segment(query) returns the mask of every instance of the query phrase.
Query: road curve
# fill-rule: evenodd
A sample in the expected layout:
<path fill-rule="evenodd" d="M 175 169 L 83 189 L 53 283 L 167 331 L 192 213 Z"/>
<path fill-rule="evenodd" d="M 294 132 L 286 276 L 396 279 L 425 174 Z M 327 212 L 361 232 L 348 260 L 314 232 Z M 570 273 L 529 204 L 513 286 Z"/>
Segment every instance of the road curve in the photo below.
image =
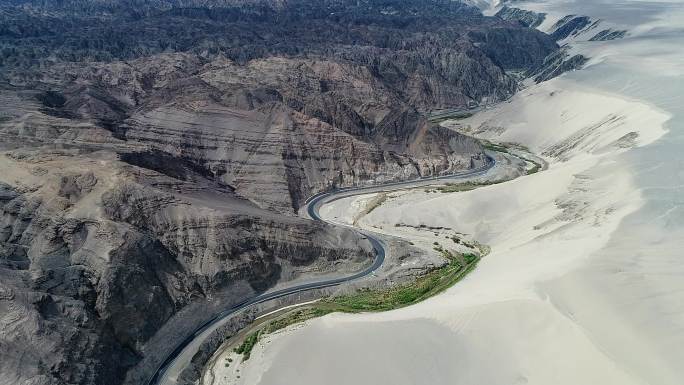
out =
<path fill-rule="evenodd" d="M 375 251 L 376 255 L 372 264 L 364 270 L 348 276 L 297 285 L 271 292 L 267 292 L 256 296 L 239 303 L 223 311 L 197 328 L 180 343 L 166 358 L 147 382 L 148 385 L 172 385 L 176 383 L 176 378 L 195 353 L 205 339 L 225 320 L 230 316 L 239 311 L 254 305 L 293 294 L 310 290 L 335 286 L 367 276 L 379 268 L 384 262 L 386 251 L 383 241 L 375 234 L 370 232 L 358 231 L 368 239 Z M 394 182 L 375 186 L 343 188 L 317 194 L 306 200 L 305 209 L 310 218 L 316 221 L 325 222 L 320 216 L 318 212 L 322 205 L 341 198 L 383 191 L 392 191 L 412 187 L 417 187 L 438 181 L 467 178 L 484 174 L 495 165 L 495 160 L 487 155 L 485 165 L 479 168 L 449 175 L 423 178 L 408 181 Z"/>

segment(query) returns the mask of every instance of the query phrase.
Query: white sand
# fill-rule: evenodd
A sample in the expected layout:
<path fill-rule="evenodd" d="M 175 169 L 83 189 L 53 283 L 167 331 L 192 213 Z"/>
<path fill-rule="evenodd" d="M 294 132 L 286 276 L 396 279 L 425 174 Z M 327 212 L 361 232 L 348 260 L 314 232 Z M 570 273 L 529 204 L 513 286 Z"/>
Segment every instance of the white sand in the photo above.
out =
<path fill-rule="evenodd" d="M 491 246 L 493 251 L 465 280 L 443 294 L 408 308 L 380 314 L 332 315 L 275 334 L 256 346 L 251 360 L 243 368 L 239 384 L 545 384 L 681 384 L 684 376 L 684 266 L 684 215 L 681 194 L 684 189 L 681 148 L 662 145 L 664 134 L 673 143 L 684 143 L 679 94 L 664 81 L 659 88 L 652 87 L 661 78 L 639 82 L 623 73 L 603 69 L 628 57 L 635 59 L 637 47 L 648 47 L 648 53 L 659 51 L 639 38 L 632 44 L 624 41 L 591 70 L 530 87 L 505 104 L 471 118 L 462 127 L 492 140 L 520 142 L 539 154 L 546 154 L 551 169 L 513 181 L 464 193 L 438 194 L 419 191 L 398 195 L 359 220 L 357 225 L 399 235 L 424 239 L 425 248 L 430 235 L 407 227 L 395 228 L 396 223 L 450 227 Z M 322 213 L 337 216 L 339 221 L 350 221 L 371 197 L 337 201 Z M 637 28 L 642 32 L 661 27 L 669 20 L 684 21 L 669 14 L 667 18 L 649 19 Z M 673 54 L 664 50 L 662 56 L 649 56 L 645 63 L 659 62 L 665 69 Z M 649 95 L 649 101 L 637 100 L 638 94 Z M 674 138 L 665 129 L 680 130 Z"/>

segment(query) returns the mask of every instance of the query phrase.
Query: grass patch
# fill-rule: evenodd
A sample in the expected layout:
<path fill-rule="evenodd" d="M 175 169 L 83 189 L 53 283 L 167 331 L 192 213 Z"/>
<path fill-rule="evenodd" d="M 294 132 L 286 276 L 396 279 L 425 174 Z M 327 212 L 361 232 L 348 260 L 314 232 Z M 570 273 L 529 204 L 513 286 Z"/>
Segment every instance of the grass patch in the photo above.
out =
<path fill-rule="evenodd" d="M 323 300 L 321 305 L 330 307 L 336 311 L 351 313 L 388 311 L 414 304 L 442 292 L 456 283 L 475 267 L 480 257 L 474 254 L 455 255 L 440 247 L 436 247 L 448 261 L 446 265 L 436 269 L 418 278 L 412 283 L 392 288 L 381 290 L 364 289 L 353 294 L 334 297 Z"/>
<path fill-rule="evenodd" d="M 289 313 L 283 317 L 270 322 L 264 329 L 265 334 L 272 333 L 285 328 L 291 325 L 295 324 L 314 318 L 323 316 L 332 312 L 333 310 L 315 306 L 302 309 L 299 309 Z"/>
<path fill-rule="evenodd" d="M 525 152 L 530 152 L 529 148 L 521 144 L 513 142 L 508 142 L 494 143 L 489 141 L 485 139 L 479 139 L 485 149 L 507 153 L 510 153 L 510 149 L 513 149 Z"/>
<path fill-rule="evenodd" d="M 452 183 L 448 183 L 443 186 L 436 187 L 434 190 L 443 193 L 448 193 L 468 191 L 481 187 L 500 183 L 505 182 L 502 180 L 494 180 L 496 181 L 476 182 Z"/>
<path fill-rule="evenodd" d="M 243 362 L 249 359 L 252 350 L 258 341 L 261 334 L 263 330 L 259 330 L 249 334 L 241 344 L 234 349 L 234 353 L 243 354 Z"/>
<path fill-rule="evenodd" d="M 507 146 L 501 144 L 497 144 L 487 141 L 483 141 L 482 144 L 484 149 L 492 151 L 500 152 L 510 154 L 509 150 Z"/>
<path fill-rule="evenodd" d="M 387 289 L 361 289 L 352 294 L 325 298 L 314 304 L 287 313 L 281 317 L 270 322 L 258 330 L 249 334 L 242 343 L 233 350 L 237 353 L 243 355 L 243 361 L 249 360 L 252 350 L 261 337 L 292 325 L 335 312 L 355 313 L 388 311 L 417 303 L 444 291 L 459 281 L 466 275 L 475 268 L 481 257 L 476 254 L 455 254 L 439 245 L 434 248 L 449 261 L 443 266 L 432 270 L 410 283 Z"/>

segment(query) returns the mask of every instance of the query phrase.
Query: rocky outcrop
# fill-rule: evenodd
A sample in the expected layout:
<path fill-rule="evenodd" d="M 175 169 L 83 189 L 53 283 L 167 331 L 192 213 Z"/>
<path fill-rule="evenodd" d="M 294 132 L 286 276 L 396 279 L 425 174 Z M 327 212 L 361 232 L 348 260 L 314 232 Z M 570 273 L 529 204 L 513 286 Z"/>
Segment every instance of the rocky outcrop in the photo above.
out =
<path fill-rule="evenodd" d="M 627 30 L 618 30 L 606 29 L 599 32 L 591 38 L 590 37 L 589 41 L 607 41 L 619 39 L 623 38 L 627 34 Z"/>
<path fill-rule="evenodd" d="M 564 47 L 548 57 L 547 57 L 542 65 L 534 70 L 527 73 L 528 76 L 533 78 L 537 83 L 549 80 L 569 71 L 581 69 L 588 60 L 584 55 L 570 55 L 568 47 Z"/>
<path fill-rule="evenodd" d="M 505 20 L 513 21 L 517 21 L 522 25 L 526 27 L 533 28 L 537 28 L 543 23 L 546 18 L 546 14 L 507 6 L 503 6 L 497 11 L 496 16 Z"/>
<path fill-rule="evenodd" d="M 578 34 L 592 23 L 590 17 L 584 16 L 569 15 L 560 19 L 552 28 L 551 36 L 556 40 L 559 41 Z"/>
<path fill-rule="evenodd" d="M 582 55 L 571 55 L 568 47 L 565 45 L 546 56 L 541 64 L 530 68 L 523 72 L 525 77 L 531 78 L 538 83 L 552 79 L 566 72 L 582 68 L 589 59 Z M 563 41 L 567 39 L 575 39 L 597 28 L 601 20 L 593 20 L 586 16 L 567 15 L 559 20 L 547 31 L 552 38 L 557 41 Z M 503 5 L 497 13 L 497 17 L 510 21 L 515 21 L 529 28 L 538 28 L 546 18 L 546 14 Z M 608 40 L 621 37 L 625 31 L 604 30 L 597 34 L 588 41 Z M 502 4 L 515 3 L 511 1 Z"/>

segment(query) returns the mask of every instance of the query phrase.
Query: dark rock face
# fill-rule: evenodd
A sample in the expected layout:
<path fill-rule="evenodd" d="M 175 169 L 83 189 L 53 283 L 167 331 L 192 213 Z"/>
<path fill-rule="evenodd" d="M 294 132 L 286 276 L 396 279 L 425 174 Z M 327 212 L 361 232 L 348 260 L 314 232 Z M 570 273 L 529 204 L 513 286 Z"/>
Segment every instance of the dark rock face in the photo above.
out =
<path fill-rule="evenodd" d="M 528 76 L 533 78 L 537 83 L 549 80 L 569 71 L 576 70 L 582 68 L 588 59 L 582 55 L 570 55 L 567 48 L 563 48 L 546 58 L 543 65 L 527 73 Z"/>
<path fill-rule="evenodd" d="M 590 41 L 607 41 L 619 39 L 623 38 L 627 34 L 627 30 L 617 30 L 607 29 L 601 31 L 591 38 L 590 37 Z"/>
<path fill-rule="evenodd" d="M 548 36 L 515 23 L 482 16 L 473 8 L 447 0 L 334 1 L 220 0 L 204 1 L 72 0 L 55 2 L 15 0 L 0 4 L 0 208 L 0 372 L 5 383 L 60 384 L 120 384 L 144 357 L 156 354 L 220 310 L 256 293 L 306 274 L 356 270 L 370 259 L 370 244 L 353 233 L 300 219 L 294 215 L 305 198 L 326 188 L 404 179 L 476 167 L 484 161 L 482 148 L 476 141 L 430 123 L 423 115 L 433 109 L 457 108 L 505 99 L 516 91 L 516 83 L 505 71 L 536 69 L 557 46 Z"/>
<path fill-rule="evenodd" d="M 570 55 L 567 47 L 564 46 L 545 57 L 542 63 L 525 71 L 525 76 L 532 78 L 538 83 L 552 79 L 566 72 L 582 68 L 589 59 L 581 55 Z M 551 37 L 557 41 L 563 40 L 597 28 L 600 23 L 599 19 L 593 22 L 589 17 L 584 16 L 568 15 L 561 19 L 552 26 L 549 32 Z M 496 16 L 508 21 L 518 21 L 521 25 L 531 28 L 536 28 L 545 20 L 546 14 L 504 6 L 497 12 Z M 589 40 L 594 41 L 610 40 L 622 37 L 627 31 L 619 31 L 605 30 L 598 33 Z"/>
<path fill-rule="evenodd" d="M 546 14 L 507 6 L 503 6 L 496 14 L 495 16 L 499 17 L 505 20 L 513 21 L 517 21 L 522 25 L 526 27 L 532 28 L 536 28 L 543 23 L 546 18 Z"/>
<path fill-rule="evenodd" d="M 584 16 L 568 15 L 560 20 L 552 27 L 553 31 L 550 35 L 557 41 L 562 40 L 569 37 L 577 34 L 592 23 L 590 17 Z"/>

